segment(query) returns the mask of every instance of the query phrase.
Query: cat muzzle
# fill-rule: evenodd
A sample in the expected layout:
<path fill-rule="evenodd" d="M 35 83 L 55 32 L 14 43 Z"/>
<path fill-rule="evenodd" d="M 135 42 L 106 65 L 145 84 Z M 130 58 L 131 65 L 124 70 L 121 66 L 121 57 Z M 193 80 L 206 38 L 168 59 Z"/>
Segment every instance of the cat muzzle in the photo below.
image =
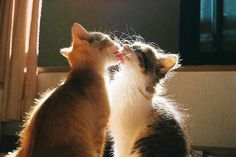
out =
<path fill-rule="evenodd" d="M 118 50 L 114 52 L 114 54 L 121 63 L 124 64 L 124 57 L 125 53 L 121 51 L 118 51 Z"/>

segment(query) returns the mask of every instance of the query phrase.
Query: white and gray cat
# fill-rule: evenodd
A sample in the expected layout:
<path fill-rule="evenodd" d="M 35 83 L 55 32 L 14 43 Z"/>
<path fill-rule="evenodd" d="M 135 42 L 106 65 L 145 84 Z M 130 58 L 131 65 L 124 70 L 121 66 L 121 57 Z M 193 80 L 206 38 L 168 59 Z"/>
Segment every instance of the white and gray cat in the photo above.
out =
<path fill-rule="evenodd" d="M 112 80 L 109 86 L 111 103 L 110 127 L 109 125 L 110 135 L 113 140 L 112 152 L 108 152 L 106 156 L 123 157 L 183 157 L 187 156 L 189 152 L 189 148 L 185 131 L 184 118 L 183 114 L 178 110 L 173 101 L 172 102 L 159 94 L 164 92 L 160 85 L 171 71 L 180 67 L 179 63 L 179 56 L 175 54 L 166 54 L 160 49 L 144 43 L 142 42 L 134 42 L 133 44 L 125 45 L 123 50 L 124 58 L 124 64 L 110 67 L 109 70 L 112 74 Z M 120 71 L 117 74 L 116 71 Z"/>

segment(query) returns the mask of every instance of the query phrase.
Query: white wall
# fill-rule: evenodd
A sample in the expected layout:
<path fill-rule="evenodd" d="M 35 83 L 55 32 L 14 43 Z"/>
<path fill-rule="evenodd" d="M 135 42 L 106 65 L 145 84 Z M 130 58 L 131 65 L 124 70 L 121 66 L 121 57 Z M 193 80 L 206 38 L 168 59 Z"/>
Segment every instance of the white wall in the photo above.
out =
<path fill-rule="evenodd" d="M 176 76 L 166 81 L 166 86 L 168 89 L 168 95 L 175 99 L 185 108 L 190 116 L 189 122 L 190 128 L 190 140 L 193 145 L 209 146 L 230 147 L 236 147 L 236 79 L 236 71 L 234 72 L 178 72 Z M 41 73 L 39 76 L 39 91 L 42 91 L 49 87 L 55 87 L 62 78 L 64 77 L 65 73 Z"/>
<path fill-rule="evenodd" d="M 176 76 L 166 82 L 168 89 L 168 94 L 172 95 L 178 102 L 183 104 L 184 108 L 188 109 L 188 113 L 190 114 L 190 136 L 193 144 L 196 145 L 217 146 L 226 147 L 236 147 L 236 71 L 234 72 L 179 72 Z"/>

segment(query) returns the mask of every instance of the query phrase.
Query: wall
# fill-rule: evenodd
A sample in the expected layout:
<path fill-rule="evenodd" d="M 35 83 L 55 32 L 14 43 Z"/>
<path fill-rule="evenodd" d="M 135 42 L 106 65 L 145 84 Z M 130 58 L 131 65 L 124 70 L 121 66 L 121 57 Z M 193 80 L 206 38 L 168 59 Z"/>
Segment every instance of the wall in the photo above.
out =
<path fill-rule="evenodd" d="M 236 87 L 236 71 L 232 72 L 222 72 L 180 72 L 174 77 L 171 80 L 167 81 L 168 94 L 172 95 L 179 103 L 183 104 L 187 111 L 190 115 L 190 136 L 192 141 L 194 145 L 218 146 L 231 147 L 236 147 L 236 99 L 235 95 Z"/>
<path fill-rule="evenodd" d="M 81 23 L 84 27 L 90 31 L 96 30 L 101 31 L 111 31 L 119 36 L 122 34 L 117 32 L 117 31 L 126 33 L 131 35 L 136 33 L 141 35 L 148 41 L 156 42 L 162 48 L 168 51 L 178 52 L 179 12 L 179 0 L 170 1 L 164 0 L 138 0 L 140 1 L 134 0 L 80 0 L 45 0 L 43 3 L 41 24 L 39 52 L 39 66 L 66 66 L 66 61 L 59 53 L 60 48 L 70 46 L 71 38 L 71 34 L 70 29 L 73 23 L 77 22 Z M 125 34 L 123 37 L 127 37 Z"/>
<path fill-rule="evenodd" d="M 190 136 L 191 144 L 195 145 L 208 146 L 231 147 L 236 147 L 236 98 L 235 94 L 236 88 L 236 71 L 234 72 L 178 72 L 176 76 L 166 81 L 166 88 L 169 90 L 167 95 L 176 100 L 183 107 L 190 116 L 189 120 L 190 132 Z M 55 87 L 64 77 L 65 73 L 41 73 L 39 76 L 39 91 L 43 91 L 49 87 Z"/>

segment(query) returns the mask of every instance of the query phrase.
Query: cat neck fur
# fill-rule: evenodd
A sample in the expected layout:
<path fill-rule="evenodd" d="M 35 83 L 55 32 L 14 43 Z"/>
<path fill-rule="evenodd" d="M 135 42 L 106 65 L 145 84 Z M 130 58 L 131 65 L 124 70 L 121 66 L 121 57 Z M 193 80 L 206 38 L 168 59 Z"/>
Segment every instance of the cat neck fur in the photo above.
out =
<path fill-rule="evenodd" d="M 111 83 L 109 88 L 110 88 L 111 113 L 110 120 L 110 129 L 114 139 L 116 141 L 114 147 L 115 155 L 119 154 L 119 156 L 130 156 L 130 154 L 135 140 L 138 135 L 148 121 L 148 116 L 152 108 L 152 102 L 153 94 L 149 93 L 150 92 L 145 91 L 145 86 L 147 78 L 146 78 L 141 74 L 140 70 L 135 70 L 133 65 L 127 65 L 131 63 L 126 63 L 126 67 L 122 69 L 121 65 L 121 71 L 115 75 L 114 79 Z M 130 130 L 127 133 L 126 130 Z M 119 147 L 119 150 L 115 149 Z M 116 118 L 119 117 L 119 119 Z"/>

